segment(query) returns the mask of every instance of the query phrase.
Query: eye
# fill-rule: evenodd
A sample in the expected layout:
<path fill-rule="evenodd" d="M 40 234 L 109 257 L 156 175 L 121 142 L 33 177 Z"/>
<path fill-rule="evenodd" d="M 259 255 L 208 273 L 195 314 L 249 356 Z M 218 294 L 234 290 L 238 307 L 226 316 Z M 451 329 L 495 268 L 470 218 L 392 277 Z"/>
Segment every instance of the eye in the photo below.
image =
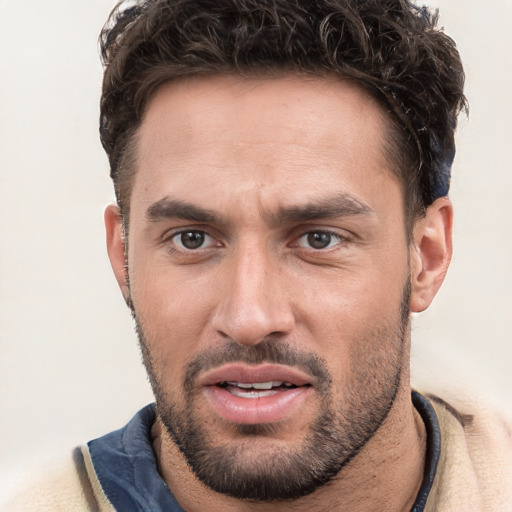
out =
<path fill-rule="evenodd" d="M 343 239 L 340 235 L 327 231 L 311 231 L 304 234 L 298 239 L 297 246 L 310 249 L 318 250 L 327 249 L 335 246 L 341 243 Z"/>
<path fill-rule="evenodd" d="M 172 242 L 179 248 L 187 251 L 208 248 L 217 245 L 215 239 L 203 231 L 198 231 L 191 230 L 179 232 L 172 236 Z"/>

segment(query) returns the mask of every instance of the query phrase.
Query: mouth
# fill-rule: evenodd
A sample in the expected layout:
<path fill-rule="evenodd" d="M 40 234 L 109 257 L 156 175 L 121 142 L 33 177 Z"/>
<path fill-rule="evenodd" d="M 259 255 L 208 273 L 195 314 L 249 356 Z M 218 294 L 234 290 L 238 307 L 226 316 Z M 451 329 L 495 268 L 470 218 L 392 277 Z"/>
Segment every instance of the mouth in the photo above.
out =
<path fill-rule="evenodd" d="M 217 416 L 230 423 L 243 424 L 265 424 L 283 421 L 298 413 L 301 406 L 314 390 L 314 378 L 297 369 L 279 365 L 263 364 L 257 365 L 231 364 L 213 370 L 207 373 L 201 381 L 202 389 L 209 405 Z"/>

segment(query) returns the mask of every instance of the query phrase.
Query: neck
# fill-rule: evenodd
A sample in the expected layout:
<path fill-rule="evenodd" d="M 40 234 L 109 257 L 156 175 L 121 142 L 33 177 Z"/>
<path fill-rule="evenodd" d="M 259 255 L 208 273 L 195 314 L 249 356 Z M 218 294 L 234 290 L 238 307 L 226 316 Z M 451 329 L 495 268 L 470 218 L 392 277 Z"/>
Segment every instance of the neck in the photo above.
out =
<path fill-rule="evenodd" d="M 375 434 L 353 460 L 343 468 L 333 480 L 309 495 L 293 501 L 293 510 L 314 512 L 335 511 L 367 512 L 384 510 L 400 512 L 411 509 L 423 478 L 426 439 L 423 422 L 412 405 L 408 378 L 403 378 L 401 387 L 386 419 Z M 194 475 L 179 450 L 169 437 L 158 419 L 153 427 L 154 447 L 161 475 L 182 507 L 189 512 L 198 512 L 204 510 L 228 512 L 260 512 L 290 510 L 291 502 L 254 503 L 242 501 L 218 493 L 204 486 Z"/>

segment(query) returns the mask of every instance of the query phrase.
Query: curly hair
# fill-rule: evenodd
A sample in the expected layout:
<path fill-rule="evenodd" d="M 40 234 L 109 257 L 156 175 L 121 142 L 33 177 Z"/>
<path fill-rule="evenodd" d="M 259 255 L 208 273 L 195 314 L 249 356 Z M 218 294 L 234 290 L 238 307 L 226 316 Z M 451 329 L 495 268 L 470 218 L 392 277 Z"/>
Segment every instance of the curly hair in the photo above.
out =
<path fill-rule="evenodd" d="M 410 224 L 437 198 L 447 195 L 455 149 L 454 135 L 458 114 L 467 106 L 463 92 L 464 72 L 455 43 L 437 26 L 438 14 L 406 0 L 141 0 L 137 2 L 121 2 L 114 8 L 100 36 L 101 53 L 105 69 L 101 101 L 100 132 L 102 144 L 108 154 L 117 200 L 125 217 L 129 215 L 129 202 L 135 171 L 136 135 L 149 100 L 160 85 L 175 78 L 193 75 L 220 73 L 247 76 L 272 73 L 303 73 L 324 76 L 337 76 L 353 80 L 373 96 L 390 116 L 391 127 L 387 136 L 386 154 L 404 189 L 406 216 Z"/>

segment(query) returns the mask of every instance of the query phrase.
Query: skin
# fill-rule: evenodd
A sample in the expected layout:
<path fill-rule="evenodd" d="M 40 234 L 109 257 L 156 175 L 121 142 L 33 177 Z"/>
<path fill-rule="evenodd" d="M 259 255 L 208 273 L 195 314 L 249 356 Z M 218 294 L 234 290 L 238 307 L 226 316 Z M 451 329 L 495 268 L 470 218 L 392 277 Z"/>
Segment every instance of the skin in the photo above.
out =
<path fill-rule="evenodd" d="M 149 103 L 137 140 L 137 169 L 131 200 L 129 232 L 124 234 L 118 206 L 108 206 L 105 215 L 109 256 L 123 295 L 131 301 L 147 345 L 146 364 L 165 397 L 186 412 L 184 373 L 192 358 L 230 343 L 246 347 L 261 344 L 271 335 L 281 343 L 324 360 L 331 377 L 333 402 L 346 406 L 349 391 L 359 379 L 370 379 L 372 389 L 388 374 L 378 368 L 400 368 L 398 388 L 391 409 L 374 435 L 330 483 L 293 502 L 293 510 L 401 511 L 410 509 L 422 480 L 425 448 L 424 428 L 411 403 L 409 377 L 410 332 L 408 326 L 401 342 L 396 335 L 400 305 L 407 281 L 411 287 L 409 310 L 416 313 L 428 307 L 442 282 L 451 257 L 452 206 L 447 198 L 440 198 L 428 208 L 426 216 L 415 223 L 411 244 L 406 235 L 402 189 L 385 156 L 383 140 L 388 124 L 382 108 L 355 86 L 340 80 L 291 76 L 257 79 L 216 76 L 181 80 L 162 86 Z M 322 392 L 313 385 L 299 406 L 273 425 L 273 435 L 252 436 L 250 444 L 225 418 L 221 418 L 200 388 L 194 396 L 193 418 L 205 429 L 214 447 L 226 443 L 243 447 L 240 462 L 270 461 L 279 450 L 299 447 L 319 412 Z M 162 476 L 185 510 L 290 510 L 292 504 L 243 502 L 208 488 L 197 479 L 159 419 L 153 429 L 155 451 Z M 343 212 L 307 220 L 276 215 L 293 207 L 332 202 L 363 205 L 364 213 Z M 178 200 L 213 213 L 219 218 L 200 222 L 163 212 L 156 206 Z M 207 233 L 206 246 L 191 251 L 180 245 L 180 229 Z M 333 233 L 329 247 L 315 250 L 307 243 L 310 232 Z M 370 353 L 383 363 L 372 368 L 366 363 Z M 367 402 L 360 394 L 361 408 Z"/>

